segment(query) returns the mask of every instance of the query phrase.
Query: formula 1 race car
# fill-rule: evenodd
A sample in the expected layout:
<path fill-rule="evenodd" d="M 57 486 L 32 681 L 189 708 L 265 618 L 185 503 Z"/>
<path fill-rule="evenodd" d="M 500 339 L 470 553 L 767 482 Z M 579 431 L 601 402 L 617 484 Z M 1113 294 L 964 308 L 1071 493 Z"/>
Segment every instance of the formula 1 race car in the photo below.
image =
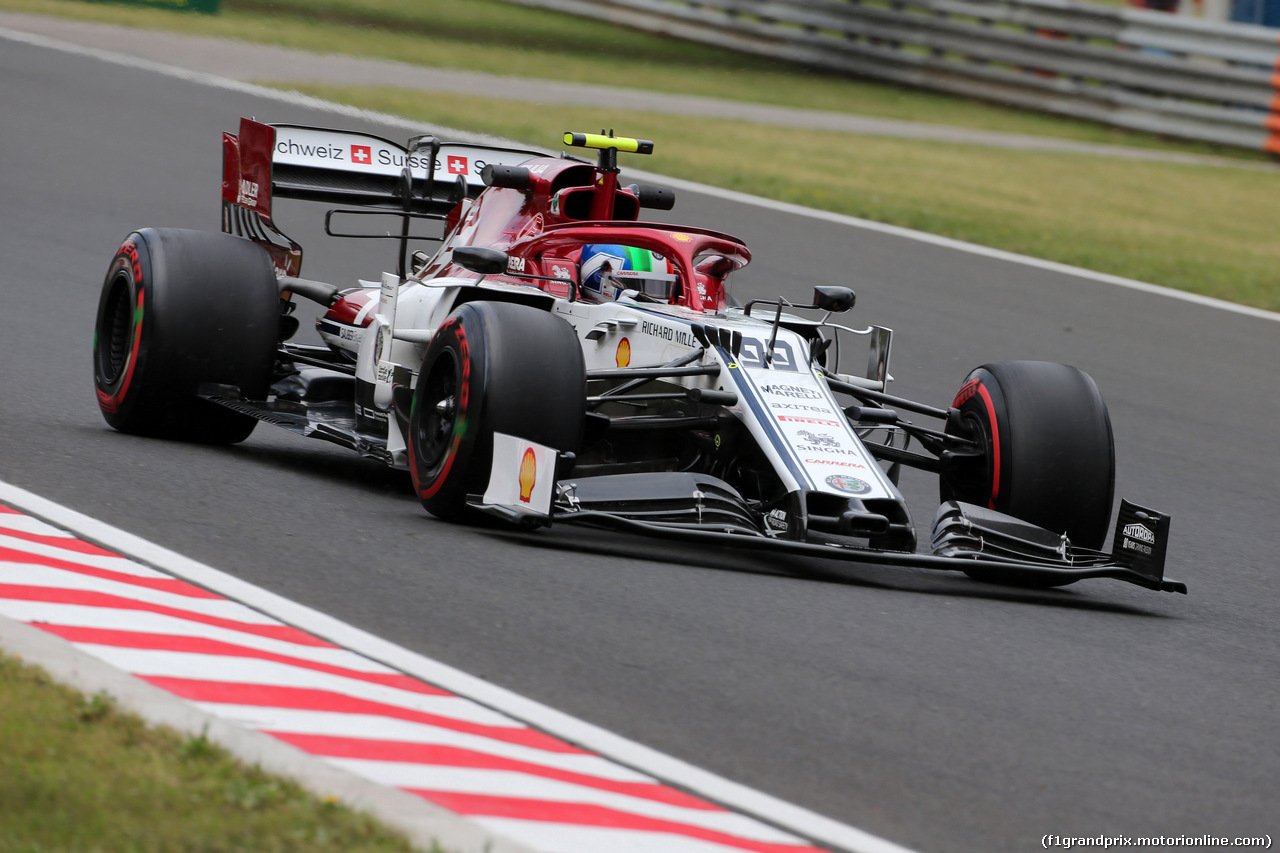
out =
<path fill-rule="evenodd" d="M 423 506 L 440 519 L 467 520 L 489 515 L 525 527 L 576 523 L 710 545 L 744 546 L 821 558 L 959 571 L 992 582 L 1045 588 L 1104 576 L 1159 590 L 1186 592 L 1185 585 L 1163 577 L 1169 517 L 1122 500 L 1110 552 L 1104 552 L 1113 504 L 1114 452 L 1108 410 L 1092 378 L 1073 366 L 1033 361 L 994 363 L 975 368 L 945 408 L 912 402 L 887 393 L 892 330 L 874 325 L 857 329 L 832 320 L 853 307 L 856 295 L 844 286 L 816 287 L 811 304 L 731 298 L 726 279 L 752 259 L 742 240 L 713 230 L 640 221 L 641 211 L 673 208 L 671 189 L 619 182 L 618 153 L 650 154 L 653 143 L 606 134 L 566 133 L 567 146 L 595 150 L 597 160 L 415 137 L 404 146 L 369 134 L 242 120 L 238 134 L 224 134 L 223 233 L 147 228 L 127 236 L 105 277 L 96 326 L 94 370 L 98 402 L 108 424 L 123 432 L 219 443 L 243 441 L 259 420 L 338 444 L 408 472 Z M 302 249 L 273 222 L 273 204 L 284 197 L 327 203 L 324 231 L 331 236 L 393 239 L 398 247 L 397 271 L 351 288 L 300 277 Z M 941 497 L 925 552 L 897 483 L 903 465 L 938 474 Z M 297 298 L 318 302 L 317 344 L 295 343 Z M 435 254 L 410 250 L 423 238 L 441 243 Z M 850 373 L 842 362 L 865 358 L 866 369 Z"/>

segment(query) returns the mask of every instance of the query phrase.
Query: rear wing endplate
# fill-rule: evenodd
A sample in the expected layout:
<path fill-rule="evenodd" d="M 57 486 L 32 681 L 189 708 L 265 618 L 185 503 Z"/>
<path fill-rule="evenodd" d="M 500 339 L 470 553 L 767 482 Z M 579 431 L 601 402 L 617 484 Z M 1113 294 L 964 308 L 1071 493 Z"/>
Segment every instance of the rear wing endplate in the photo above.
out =
<path fill-rule="evenodd" d="M 412 138 L 408 147 L 371 134 L 288 124 L 266 124 L 242 118 L 238 134 L 223 133 L 223 230 L 259 242 L 271 253 L 279 275 L 299 275 L 302 249 L 278 230 L 272 221 L 273 199 L 289 198 L 443 218 L 462 198 L 475 198 L 486 187 L 480 175 L 487 164 L 516 165 L 544 154 L 535 151 L 464 143 L 444 143 L 428 135 Z"/>

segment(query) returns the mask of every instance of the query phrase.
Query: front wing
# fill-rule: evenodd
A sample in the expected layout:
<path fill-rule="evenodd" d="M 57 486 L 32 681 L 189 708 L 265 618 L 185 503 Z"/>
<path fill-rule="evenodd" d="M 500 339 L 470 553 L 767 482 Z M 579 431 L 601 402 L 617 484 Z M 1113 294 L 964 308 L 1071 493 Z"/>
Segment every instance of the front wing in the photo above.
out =
<path fill-rule="evenodd" d="M 963 572 L 978 580 L 1023 587 L 1057 587 L 1088 579 L 1109 578 L 1160 591 L 1187 593 L 1186 584 L 1164 577 L 1164 559 L 1170 517 L 1122 500 L 1111 553 L 1077 547 L 1058 534 L 984 508 L 957 502 L 943 503 L 934 519 L 931 553 L 891 551 L 842 542 L 796 541 L 770 531 L 729 484 L 708 476 L 683 472 L 628 474 L 583 478 L 561 477 L 555 469 L 565 467 L 554 450 L 520 440 L 496 442 L 491 478 L 485 494 L 471 496 L 472 508 L 525 527 L 575 524 L 715 547 L 735 547 L 823 559 L 925 569 Z"/>

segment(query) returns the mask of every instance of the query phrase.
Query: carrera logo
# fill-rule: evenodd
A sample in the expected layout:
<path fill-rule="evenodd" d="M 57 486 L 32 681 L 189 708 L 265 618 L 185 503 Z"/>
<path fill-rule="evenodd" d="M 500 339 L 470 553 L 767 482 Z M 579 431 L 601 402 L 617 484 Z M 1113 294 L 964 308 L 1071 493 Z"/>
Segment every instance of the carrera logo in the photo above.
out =
<path fill-rule="evenodd" d="M 865 470 L 866 466 L 860 463 L 846 460 L 837 460 L 814 458 L 807 458 L 804 460 L 806 464 L 818 464 L 837 467 L 843 467 L 861 469 Z"/>
<path fill-rule="evenodd" d="M 241 178 L 239 182 L 237 200 L 237 204 L 251 206 L 257 206 L 259 195 L 259 183 Z"/>
<path fill-rule="evenodd" d="M 769 395 L 796 399 L 822 399 L 821 394 L 815 389 L 791 385 L 774 384 L 770 385 L 763 385 L 760 390 L 764 393 Z"/>
<path fill-rule="evenodd" d="M 782 422 L 811 424 L 813 425 L 836 426 L 841 424 L 837 421 L 817 418 L 801 417 L 786 415 L 779 415 L 778 420 Z"/>
<path fill-rule="evenodd" d="M 1122 531 L 1124 536 L 1150 544 L 1154 544 L 1156 540 L 1153 532 L 1143 525 L 1139 523 L 1134 523 L 1125 526 Z"/>
<path fill-rule="evenodd" d="M 358 164 L 364 165 L 368 165 L 372 163 L 372 152 L 370 146 L 358 145 L 351 145 L 351 161 Z"/>
<path fill-rule="evenodd" d="M 513 272 L 524 272 L 526 265 L 526 259 L 514 256 L 510 256 L 508 259 L 507 270 Z"/>
<path fill-rule="evenodd" d="M 450 156 L 447 158 L 448 172 L 454 175 L 465 175 L 468 171 L 468 158 L 459 156 Z"/>

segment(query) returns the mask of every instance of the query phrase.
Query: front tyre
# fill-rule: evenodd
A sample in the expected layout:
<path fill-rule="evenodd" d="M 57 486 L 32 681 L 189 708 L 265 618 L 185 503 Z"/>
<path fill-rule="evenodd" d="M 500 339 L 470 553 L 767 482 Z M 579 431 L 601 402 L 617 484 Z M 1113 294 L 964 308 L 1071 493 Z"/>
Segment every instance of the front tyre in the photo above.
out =
<path fill-rule="evenodd" d="M 995 510 L 1067 536 L 1076 545 L 1101 550 L 1109 526 L 1114 489 L 1114 442 L 1107 408 L 1093 379 L 1076 367 L 1046 362 L 1018 361 L 983 365 L 970 373 L 951 405 L 960 411 L 959 424 L 948 422 L 947 432 L 976 440 L 983 450 L 979 456 L 955 459 L 944 465 L 939 483 L 942 501 L 959 500 Z"/>
<path fill-rule="evenodd" d="M 196 398 L 197 386 L 206 382 L 237 386 L 245 398 L 266 399 L 279 338 L 280 304 L 278 285 L 269 256 L 260 246 L 230 235 L 177 229 L 144 229 L 130 234 L 115 254 L 104 281 L 96 322 L 93 357 L 96 397 L 105 420 L 115 429 L 132 434 L 218 443 L 235 443 L 247 437 L 257 423 L 253 418 Z"/>
<path fill-rule="evenodd" d="M 428 347 L 413 396 L 409 422 L 409 465 L 415 489 L 425 509 L 444 520 L 462 520 L 467 514 L 467 495 L 484 492 L 491 473 L 493 433 L 500 432 L 564 451 L 577 451 L 585 418 L 586 390 L 584 357 L 575 332 L 569 324 L 553 314 L 525 305 L 481 301 L 462 305 L 440 326 Z"/>

